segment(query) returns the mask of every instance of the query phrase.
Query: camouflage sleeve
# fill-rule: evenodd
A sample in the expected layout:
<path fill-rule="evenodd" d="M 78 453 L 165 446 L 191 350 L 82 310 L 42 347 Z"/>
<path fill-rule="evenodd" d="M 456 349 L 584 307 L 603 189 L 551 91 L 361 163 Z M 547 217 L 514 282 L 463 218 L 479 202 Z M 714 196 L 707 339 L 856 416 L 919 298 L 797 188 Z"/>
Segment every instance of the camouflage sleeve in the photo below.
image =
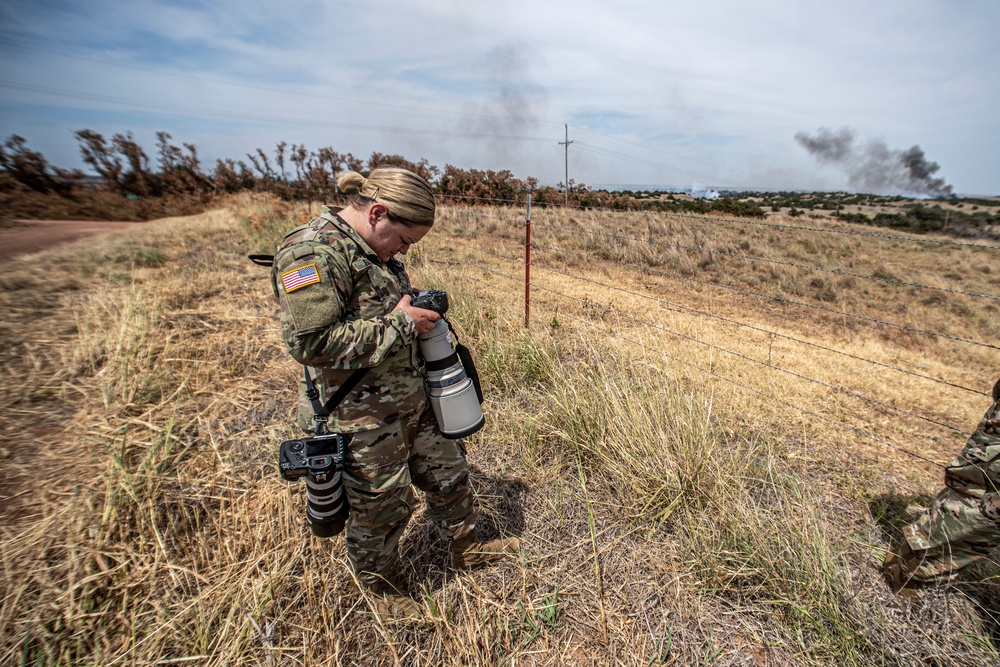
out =
<path fill-rule="evenodd" d="M 370 319 L 339 321 L 320 331 L 302 335 L 292 355 L 302 364 L 342 369 L 353 369 L 378 366 L 395 350 L 412 342 L 416 336 L 415 324 L 405 312 L 397 308 L 387 314 Z"/>
<path fill-rule="evenodd" d="M 338 252 L 335 246 L 328 252 L 317 249 L 317 253 L 304 261 L 317 261 L 321 274 L 325 273 L 330 278 L 284 295 L 288 306 L 297 315 L 305 310 L 299 302 L 308 300 L 310 311 L 323 313 L 315 322 L 323 326 L 297 326 L 290 331 L 286 341 L 293 357 L 304 365 L 343 369 L 353 369 L 378 366 L 392 353 L 400 347 L 412 343 L 416 337 L 415 323 L 402 309 L 396 308 L 373 290 L 371 282 L 363 279 L 359 281 L 359 289 L 367 288 L 373 292 L 359 295 L 367 313 L 383 311 L 375 316 L 364 317 L 350 304 L 360 298 L 352 293 L 355 273 L 349 264 L 351 257 L 347 252 Z"/>

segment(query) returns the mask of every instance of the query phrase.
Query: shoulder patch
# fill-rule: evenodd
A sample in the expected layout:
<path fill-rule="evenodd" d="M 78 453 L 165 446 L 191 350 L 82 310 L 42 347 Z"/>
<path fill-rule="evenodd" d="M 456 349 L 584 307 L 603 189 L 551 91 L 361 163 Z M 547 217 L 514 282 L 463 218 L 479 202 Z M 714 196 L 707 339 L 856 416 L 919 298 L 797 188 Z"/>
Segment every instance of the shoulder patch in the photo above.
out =
<path fill-rule="evenodd" d="M 364 270 L 368 268 L 372 263 L 363 256 L 358 256 L 353 260 L 352 265 L 355 271 L 359 272 Z"/>
<path fill-rule="evenodd" d="M 316 264 L 309 264 L 309 265 L 288 271 L 281 275 L 281 280 L 286 293 L 289 293 L 312 284 L 319 283 L 320 279 Z"/>

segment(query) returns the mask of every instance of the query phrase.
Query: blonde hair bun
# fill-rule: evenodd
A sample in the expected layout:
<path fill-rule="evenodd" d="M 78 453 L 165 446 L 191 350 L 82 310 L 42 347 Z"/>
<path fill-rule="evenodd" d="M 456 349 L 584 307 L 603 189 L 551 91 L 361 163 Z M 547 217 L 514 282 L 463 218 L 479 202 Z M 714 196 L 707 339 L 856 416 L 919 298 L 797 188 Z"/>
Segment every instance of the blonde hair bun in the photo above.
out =
<path fill-rule="evenodd" d="M 391 218 L 407 226 L 432 226 L 434 219 L 436 207 L 431 187 L 424 178 L 406 169 L 391 167 L 373 169 L 367 178 L 354 171 L 341 172 L 336 177 L 336 185 L 339 191 L 347 196 L 353 205 L 363 206 L 375 201 L 385 205 Z"/>

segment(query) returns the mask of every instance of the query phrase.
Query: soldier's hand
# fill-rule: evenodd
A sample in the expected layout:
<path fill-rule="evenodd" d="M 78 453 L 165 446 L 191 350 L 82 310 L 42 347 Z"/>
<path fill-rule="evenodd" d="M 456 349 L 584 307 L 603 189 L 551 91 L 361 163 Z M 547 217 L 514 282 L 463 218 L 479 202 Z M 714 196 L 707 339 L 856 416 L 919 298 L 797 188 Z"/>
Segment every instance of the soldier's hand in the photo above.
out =
<path fill-rule="evenodd" d="M 441 319 L 440 314 L 431 310 L 416 308 L 411 305 L 411 296 L 408 294 L 402 297 L 396 307 L 405 311 L 415 323 L 417 332 L 422 333 L 429 331 L 434 328 L 436 322 Z"/>

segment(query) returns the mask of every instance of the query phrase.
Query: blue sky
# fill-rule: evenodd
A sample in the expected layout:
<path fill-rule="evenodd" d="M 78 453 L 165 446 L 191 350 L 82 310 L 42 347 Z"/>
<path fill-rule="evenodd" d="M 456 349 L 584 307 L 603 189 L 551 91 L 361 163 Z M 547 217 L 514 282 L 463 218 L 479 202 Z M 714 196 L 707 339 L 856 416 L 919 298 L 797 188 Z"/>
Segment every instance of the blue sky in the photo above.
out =
<path fill-rule="evenodd" d="M 130 130 L 153 157 L 157 130 L 197 146 L 207 169 L 219 158 L 241 159 L 259 147 L 270 153 L 279 141 L 367 156 L 373 151 L 465 167 L 504 169 L 553 185 L 564 178 L 564 124 L 569 124 L 569 177 L 593 186 L 638 185 L 780 189 L 847 189 L 848 165 L 821 163 L 795 140 L 795 134 L 851 128 L 859 149 L 871 141 L 899 152 L 918 144 L 957 193 L 1000 195 L 1000 38 L 1000 3 L 988 0 L 953 3 L 928 0 L 824 3 L 786 0 L 675 2 L 666 1 L 376 0 L 367 3 L 162 0 L 63 2 L 47 0 L 6 0 L 0 7 L 0 135 L 18 134 L 60 167 L 82 166 L 73 132 L 87 127 L 107 135 Z"/>

